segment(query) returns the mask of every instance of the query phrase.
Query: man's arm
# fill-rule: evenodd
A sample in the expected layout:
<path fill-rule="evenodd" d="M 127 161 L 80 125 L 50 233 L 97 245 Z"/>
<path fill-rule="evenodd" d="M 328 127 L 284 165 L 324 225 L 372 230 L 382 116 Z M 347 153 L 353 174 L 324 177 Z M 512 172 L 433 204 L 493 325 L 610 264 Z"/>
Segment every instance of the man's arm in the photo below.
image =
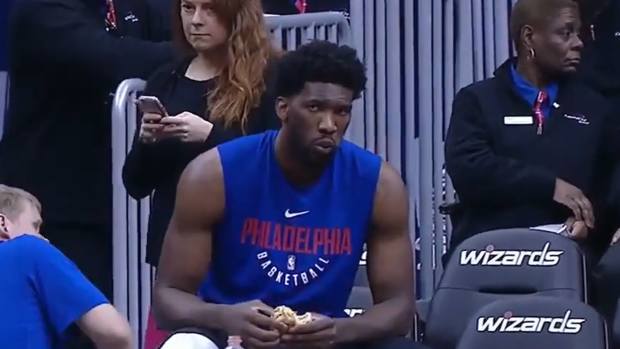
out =
<path fill-rule="evenodd" d="M 218 305 L 205 303 L 196 295 L 208 269 L 212 253 L 212 227 L 222 218 L 225 207 L 225 193 L 222 167 L 217 149 L 213 149 L 200 156 L 190 163 L 184 172 L 178 185 L 174 212 L 164 241 L 154 293 L 154 311 L 159 325 L 168 329 L 173 329 L 192 326 L 204 328 L 221 329 L 221 320 L 219 316 Z"/>
<path fill-rule="evenodd" d="M 16 4 L 10 30 L 12 40 L 22 40 L 22 44 L 15 42 L 13 46 L 19 45 L 21 50 L 25 50 L 27 59 L 34 59 L 67 67 L 72 67 L 78 71 L 87 73 L 91 76 L 113 83 L 117 83 L 124 79 L 132 77 L 146 78 L 154 69 L 172 58 L 172 49 L 169 43 L 157 43 L 130 37 L 115 37 L 106 31 L 103 24 L 103 18 L 98 17 L 80 1 L 44 0 L 25 0 Z"/>
<path fill-rule="evenodd" d="M 76 323 L 80 328 L 95 344 L 98 349 L 132 349 L 131 331 L 127 320 L 119 314 L 117 310 L 110 304 L 102 304 L 85 313 Z"/>
<path fill-rule="evenodd" d="M 67 257 L 45 240 L 35 236 L 19 237 L 21 243 L 26 244 L 23 264 L 27 265 L 31 262 L 34 285 L 37 297 L 37 302 L 44 310 L 52 330 L 59 336 L 65 333 L 68 327 L 74 323 L 78 325 L 90 339 L 94 341 L 98 349 L 128 349 L 132 348 L 130 327 L 127 321 L 109 303 L 101 293 L 78 269 Z"/>
<path fill-rule="evenodd" d="M 285 330 L 286 326 L 270 318 L 273 309 L 258 300 L 231 305 L 206 303 L 196 295 L 207 273 L 211 258 L 213 226 L 222 219 L 225 208 L 225 192 L 222 167 L 217 149 L 213 149 L 195 159 L 185 170 L 178 184 L 175 210 L 165 237 L 154 294 L 154 312 L 159 325 L 167 329 L 190 327 L 206 328 L 224 331 L 232 335 L 238 335 L 251 347 L 272 347 L 279 344 L 279 333 Z"/>
<path fill-rule="evenodd" d="M 370 286 L 375 305 L 362 315 L 352 318 L 336 320 L 336 333 L 338 342 L 355 342 L 371 340 L 381 338 L 406 335 L 412 327 L 415 294 L 414 287 L 413 251 L 408 228 L 408 195 L 400 175 L 385 162 L 382 166 L 376 192 L 372 217 L 372 225 L 367 245 L 367 267 Z"/>

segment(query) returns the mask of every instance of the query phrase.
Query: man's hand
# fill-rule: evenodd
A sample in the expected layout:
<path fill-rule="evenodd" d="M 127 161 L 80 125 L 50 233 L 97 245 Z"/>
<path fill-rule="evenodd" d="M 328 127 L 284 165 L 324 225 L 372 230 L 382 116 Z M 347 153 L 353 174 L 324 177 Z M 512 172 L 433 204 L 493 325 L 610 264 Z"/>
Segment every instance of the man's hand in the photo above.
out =
<path fill-rule="evenodd" d="M 556 180 L 553 200 L 571 209 L 573 213 L 575 221 L 583 221 L 587 227 L 591 229 L 594 228 L 594 223 L 595 223 L 592 205 L 588 199 L 579 188 L 561 179 L 557 178 Z"/>
<path fill-rule="evenodd" d="M 569 234 L 568 237 L 574 240 L 583 240 L 587 238 L 589 231 L 588 227 L 586 226 L 585 222 L 579 220 L 575 220 L 575 217 L 571 217 L 566 221 L 566 226 Z"/>
<path fill-rule="evenodd" d="M 332 347 L 336 338 L 336 327 L 335 322 L 333 319 L 323 315 L 313 313 L 312 316 L 313 320 L 307 324 L 294 326 L 287 331 L 282 337 L 282 343 L 293 348 L 314 349 L 320 349 Z"/>
<path fill-rule="evenodd" d="M 266 348 L 275 347 L 280 344 L 280 333 L 286 332 L 286 326 L 272 319 L 271 316 L 273 309 L 260 301 L 255 300 L 253 301 L 227 306 L 221 315 L 224 329 L 229 335 L 237 335 L 241 337 L 245 347 L 254 348 Z"/>

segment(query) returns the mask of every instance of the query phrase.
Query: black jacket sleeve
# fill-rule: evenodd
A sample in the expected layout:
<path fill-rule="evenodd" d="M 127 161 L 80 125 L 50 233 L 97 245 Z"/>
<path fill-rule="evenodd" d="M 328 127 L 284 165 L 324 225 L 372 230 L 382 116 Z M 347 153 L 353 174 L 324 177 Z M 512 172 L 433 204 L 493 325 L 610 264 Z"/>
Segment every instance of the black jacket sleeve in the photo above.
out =
<path fill-rule="evenodd" d="M 166 42 L 157 43 L 131 37 L 115 37 L 106 31 L 102 22 L 103 18 L 95 13 L 82 1 L 58 0 L 23 0 L 16 8 L 14 25 L 20 29 L 20 38 L 26 43 L 24 47 L 28 56 L 61 64 L 87 74 L 89 78 L 101 79 L 111 83 L 118 83 L 124 79 L 136 77 L 145 78 L 158 67 L 173 57 L 173 51 L 170 43 Z"/>
<path fill-rule="evenodd" d="M 545 169 L 526 164 L 518 160 L 497 155 L 494 151 L 492 145 L 491 131 L 483 116 L 482 111 L 474 94 L 466 88 L 458 93 L 453 104 L 453 111 L 445 146 L 446 167 L 461 201 L 483 205 L 525 203 L 540 200 L 551 200 L 555 189 L 555 176 Z"/>
<path fill-rule="evenodd" d="M 140 121 L 139 119 L 135 132 L 132 147 L 124 163 L 122 174 L 123 182 L 127 191 L 134 199 L 139 200 L 151 194 L 159 180 L 159 170 L 156 166 L 157 162 L 157 144 L 146 144 L 139 141 Z"/>
<path fill-rule="evenodd" d="M 602 160 L 604 169 L 611 169 L 610 184 L 607 194 L 607 212 L 611 215 L 610 219 L 616 227 L 620 226 L 620 111 L 614 108 L 610 105 L 609 112 L 605 120 L 606 121 L 603 148 L 604 156 Z"/>
<path fill-rule="evenodd" d="M 620 228 L 620 163 L 616 163 L 612 170 L 609 187 L 606 198 L 607 210 L 610 216 L 609 219 L 612 224 L 614 229 Z"/>
<path fill-rule="evenodd" d="M 122 174 L 123 182 L 128 193 L 134 198 L 138 200 L 150 195 L 165 174 L 162 172 L 161 159 L 159 155 L 161 151 L 161 145 L 157 143 L 147 144 L 140 141 L 139 136 L 142 114 L 139 113 L 136 129 L 134 135 L 132 147 L 124 163 Z M 147 95 L 156 96 L 161 99 L 165 87 L 169 80 L 166 78 L 170 76 L 171 65 L 166 65 L 153 74 L 153 75 L 148 81 L 143 95 Z"/>
<path fill-rule="evenodd" d="M 612 106 L 610 105 L 605 119 L 604 136 L 605 141 L 603 145 L 604 149 L 604 153 L 608 160 L 616 163 L 620 163 L 620 110 L 612 108 Z"/>
<path fill-rule="evenodd" d="M 172 10 L 172 2 L 165 0 L 147 0 L 147 15 L 149 19 L 149 31 L 152 41 L 168 41 L 172 40 L 170 14 Z"/>

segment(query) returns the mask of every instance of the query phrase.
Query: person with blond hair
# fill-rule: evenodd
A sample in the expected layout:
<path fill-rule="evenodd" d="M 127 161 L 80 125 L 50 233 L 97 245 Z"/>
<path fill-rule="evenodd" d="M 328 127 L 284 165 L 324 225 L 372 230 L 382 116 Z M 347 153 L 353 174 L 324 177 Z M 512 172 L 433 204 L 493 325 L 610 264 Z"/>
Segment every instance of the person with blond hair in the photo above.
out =
<path fill-rule="evenodd" d="M 75 324 L 92 340 L 98 349 L 131 349 L 131 332 L 127 322 L 67 257 L 41 236 L 39 230 L 42 223 L 40 202 L 31 194 L 21 189 L 0 185 L 0 264 L 4 266 L 0 271 L 2 282 L 0 286 L 0 320 L 3 325 L 0 329 L 3 349 L 35 348 L 39 349 L 64 348 L 66 335 L 70 327 Z"/>
<path fill-rule="evenodd" d="M 148 80 L 144 95 L 155 97 L 162 103 L 159 113 L 146 112 L 141 115 L 140 124 L 136 131 L 134 142 L 123 169 L 123 180 L 129 194 L 137 200 L 153 194 L 148 230 L 146 262 L 157 267 L 164 235 L 174 207 L 176 185 L 185 166 L 198 155 L 226 141 L 245 135 L 252 134 L 280 127 L 274 110 L 275 100 L 269 91 L 268 84 L 271 67 L 280 54 L 274 47 L 265 26 L 260 0 L 178 0 L 174 2 L 172 32 L 182 59 L 162 67 Z"/>
<path fill-rule="evenodd" d="M 0 184 L 0 241 L 5 241 L 9 239 L 25 235 L 34 235 L 43 239 L 39 231 L 42 224 L 41 214 L 41 205 L 38 199 L 28 192 L 18 188 L 15 188 Z"/>

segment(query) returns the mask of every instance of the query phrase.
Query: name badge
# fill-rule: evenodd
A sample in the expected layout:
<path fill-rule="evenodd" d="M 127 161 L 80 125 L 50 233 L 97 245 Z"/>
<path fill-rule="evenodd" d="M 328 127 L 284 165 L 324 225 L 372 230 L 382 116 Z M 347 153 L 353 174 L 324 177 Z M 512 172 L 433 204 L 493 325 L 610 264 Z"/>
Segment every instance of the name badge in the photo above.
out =
<path fill-rule="evenodd" d="M 531 125 L 535 122 L 534 121 L 532 116 L 505 116 L 504 119 L 504 124 L 507 125 Z"/>

